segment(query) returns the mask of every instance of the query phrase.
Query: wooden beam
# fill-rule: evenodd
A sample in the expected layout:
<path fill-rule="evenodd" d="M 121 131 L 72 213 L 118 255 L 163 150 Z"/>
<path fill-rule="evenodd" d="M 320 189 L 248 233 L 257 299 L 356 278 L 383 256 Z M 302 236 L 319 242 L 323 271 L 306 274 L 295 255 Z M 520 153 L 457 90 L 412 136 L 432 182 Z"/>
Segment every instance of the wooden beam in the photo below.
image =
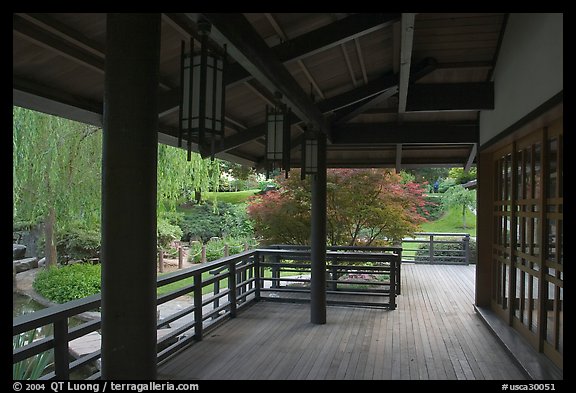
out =
<path fill-rule="evenodd" d="M 58 36 L 73 45 L 91 53 L 99 58 L 104 59 L 105 55 L 104 45 L 89 38 L 55 19 L 48 14 L 36 13 L 18 13 L 17 15 L 34 24 L 45 31 Z"/>
<path fill-rule="evenodd" d="M 221 45 L 226 45 L 228 53 L 248 71 L 265 87 L 272 92 L 282 92 L 283 99 L 297 116 L 302 120 L 312 124 L 321 132 L 330 137 L 330 130 L 322 114 L 284 66 L 276 57 L 264 41 L 242 14 L 207 13 L 203 15 L 212 25 L 211 37 Z"/>
<path fill-rule="evenodd" d="M 470 152 L 470 154 L 466 163 L 464 167 L 464 171 L 467 172 L 469 171 L 472 165 L 477 153 L 477 143 L 473 143 Z"/>
<path fill-rule="evenodd" d="M 277 58 L 284 63 L 294 61 L 320 52 L 380 29 L 400 19 L 400 13 L 361 13 L 349 16 L 323 27 L 304 34 L 284 43 L 278 45 L 271 48 Z M 198 32 L 195 24 L 191 19 L 194 15 L 185 16 L 178 14 L 167 13 L 163 15 L 163 20 L 168 23 L 184 36 L 198 37 Z M 250 73 L 243 68 L 241 64 L 235 63 L 228 65 L 225 77 L 227 88 L 252 79 Z M 178 105 L 178 91 L 176 90 L 160 97 L 160 101 L 165 103 L 161 107 L 161 114 L 176 110 Z M 214 43 L 209 39 L 209 43 Z"/>
<path fill-rule="evenodd" d="M 494 82 L 474 82 L 472 83 L 432 84 L 415 84 L 411 86 L 408 96 L 406 111 L 457 111 L 461 110 L 468 111 L 489 110 L 494 109 Z"/>
<path fill-rule="evenodd" d="M 413 38 L 415 18 L 415 13 L 402 13 L 401 32 L 400 64 L 399 98 L 399 104 L 398 113 L 404 113 L 406 109 L 407 96 L 411 63 L 413 42 Z"/>
<path fill-rule="evenodd" d="M 42 29 L 17 15 L 13 15 L 13 32 L 18 35 L 37 45 L 55 52 L 79 64 L 89 68 L 103 75 L 104 73 L 104 60 L 96 56 L 92 53 L 88 52 L 73 45 L 59 37 Z"/>
<path fill-rule="evenodd" d="M 361 13 L 354 14 L 308 33 L 303 34 L 288 41 L 272 47 L 272 50 L 281 62 L 286 63 L 298 60 L 332 48 L 336 46 L 362 36 L 378 30 L 400 19 L 400 13 Z M 238 64 L 231 64 L 228 69 L 228 75 L 225 79 L 228 86 L 243 82 L 252 76 Z"/>
<path fill-rule="evenodd" d="M 378 104 L 384 100 L 398 93 L 398 84 L 397 82 L 384 91 L 367 99 L 361 103 L 347 108 L 339 112 L 332 120 L 332 125 L 343 124 L 362 113 Z M 426 58 L 411 67 L 411 74 L 409 79 L 411 83 L 423 77 L 436 69 L 436 61 L 431 58 Z M 395 74 L 395 81 L 398 81 L 399 77 Z"/>
<path fill-rule="evenodd" d="M 382 92 L 389 88 L 390 85 L 396 83 L 397 78 L 389 74 L 368 83 L 369 84 L 322 101 L 317 104 L 318 109 L 323 113 L 328 113 L 360 102 L 368 96 L 369 97 Z M 260 125 L 248 128 L 248 129 L 228 137 L 224 139 L 224 147 L 221 151 L 216 147 L 216 152 L 229 150 L 261 137 L 265 135 L 265 123 Z M 298 124 L 300 120 L 292 116 L 291 125 Z M 292 143 L 293 147 L 297 145 Z"/>
<path fill-rule="evenodd" d="M 30 14 L 20 14 L 14 15 L 13 22 L 13 29 L 16 33 L 37 44 L 45 48 L 53 51 L 77 63 L 90 68 L 100 74 L 104 74 L 104 68 L 105 54 L 104 45 L 98 43 L 86 37 L 77 31 L 65 25 L 46 14 L 32 13 Z M 174 87 L 160 76 L 159 86 L 165 90 L 169 90 Z"/>
<path fill-rule="evenodd" d="M 479 127 L 477 122 L 471 123 L 405 123 L 401 125 L 394 124 L 362 123 L 348 124 L 333 128 L 333 144 L 338 145 L 371 144 L 392 144 L 400 143 L 404 144 L 433 143 L 478 143 Z"/>
<path fill-rule="evenodd" d="M 364 65 L 364 60 L 361 48 L 359 42 L 360 41 L 356 38 L 355 37 L 354 41 L 357 54 L 364 82 L 364 84 L 368 84 L 368 81 L 365 64 Z"/>
<path fill-rule="evenodd" d="M 297 62 L 307 78 L 309 82 L 310 82 L 314 89 L 318 94 L 321 99 L 325 99 L 325 95 L 324 94 L 311 74 L 305 64 L 304 64 L 302 59 L 299 59 Z"/>
<path fill-rule="evenodd" d="M 354 87 L 356 88 L 358 86 L 350 60 L 347 50 L 345 46 L 345 42 L 340 45 L 347 67 L 348 71 Z"/>
<path fill-rule="evenodd" d="M 42 112 L 93 125 L 98 127 L 102 127 L 102 103 L 90 101 L 84 98 L 74 96 L 66 92 L 59 91 L 58 89 L 25 79 L 18 76 L 13 76 L 13 105 L 20 106 L 25 108 Z"/>
<path fill-rule="evenodd" d="M 338 112 L 338 114 L 333 118 L 332 123 L 334 125 L 338 125 L 343 124 L 369 109 L 398 93 L 398 86 L 394 85 L 385 91 L 379 94 L 367 99 L 362 102 L 352 106 L 350 106 Z"/>
<path fill-rule="evenodd" d="M 369 97 L 373 97 L 386 91 L 392 87 L 397 86 L 398 77 L 392 74 L 388 74 L 370 82 L 366 85 L 352 90 L 337 96 L 332 97 L 317 104 L 318 109 L 324 114 L 343 108 L 350 106 L 355 110 L 354 104 L 359 105 L 363 105 L 362 101 Z M 224 147 L 221 149 L 217 147 L 215 152 L 226 151 L 232 149 L 264 136 L 265 132 L 265 124 L 261 124 L 228 137 L 224 139 Z M 416 79 L 424 75 L 434 69 L 436 62 L 434 59 L 426 58 L 413 67 L 413 75 Z M 258 84 L 251 81 L 249 85 L 259 95 L 264 93 L 255 88 Z M 299 119 L 292 117 L 291 122 L 292 125 L 300 123 Z M 264 100 L 272 104 L 272 97 L 263 97 Z M 297 146 L 293 140 L 292 147 Z"/>

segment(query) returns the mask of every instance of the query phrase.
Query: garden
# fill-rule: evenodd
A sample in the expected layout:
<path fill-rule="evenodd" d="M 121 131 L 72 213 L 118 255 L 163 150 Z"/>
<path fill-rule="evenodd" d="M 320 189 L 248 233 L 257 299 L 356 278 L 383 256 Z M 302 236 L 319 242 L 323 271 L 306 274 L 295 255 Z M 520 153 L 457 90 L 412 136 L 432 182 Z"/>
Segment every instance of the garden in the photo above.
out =
<path fill-rule="evenodd" d="M 13 106 L 13 241 L 24 245 L 32 267 L 38 267 L 33 286 L 35 291 L 52 302 L 62 303 L 100 292 L 100 248 L 101 162 L 102 134 L 98 128 Z M 157 220 L 157 247 L 168 267 L 161 275 L 182 265 L 186 267 L 268 244 L 310 244 L 310 181 L 300 181 L 299 171 L 294 168 L 287 179 L 276 172 L 269 180 L 251 168 L 216 159 L 212 161 L 193 154 L 189 163 L 183 150 L 160 144 L 158 149 Z M 465 173 L 461 168 L 420 168 L 397 173 L 384 169 L 329 169 L 327 179 L 327 241 L 328 245 L 367 246 L 382 246 L 398 244 L 418 232 L 468 232 L 475 238 L 475 190 L 466 189 L 461 185 L 476 177 L 475 169 Z M 172 285 L 159 288 L 159 295 L 177 289 Z M 178 261 L 181 251 L 185 261 Z M 191 283 L 179 282 L 180 287 Z M 20 341 L 34 338 L 20 337 Z"/>

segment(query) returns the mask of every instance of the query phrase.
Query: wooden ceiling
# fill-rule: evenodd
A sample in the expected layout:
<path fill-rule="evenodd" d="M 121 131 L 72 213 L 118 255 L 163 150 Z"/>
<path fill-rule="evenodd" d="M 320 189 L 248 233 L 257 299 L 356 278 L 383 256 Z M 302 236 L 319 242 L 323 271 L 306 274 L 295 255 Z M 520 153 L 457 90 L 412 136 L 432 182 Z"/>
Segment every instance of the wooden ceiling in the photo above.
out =
<path fill-rule="evenodd" d="M 212 24 L 210 40 L 212 46 L 227 46 L 229 64 L 226 76 L 226 139 L 217 157 L 256 167 L 263 165 L 265 107 L 281 101 L 289 106 L 295 115 L 291 129 L 293 142 L 292 159 L 295 168 L 300 164 L 300 143 L 305 126 L 312 123 L 328 135 L 328 165 L 332 167 L 474 166 L 478 139 L 479 111 L 494 109 L 493 84 L 490 80 L 507 14 L 481 13 L 357 14 L 335 13 L 262 13 L 226 14 L 164 13 L 162 17 L 162 25 L 159 97 L 159 139 L 161 143 L 177 145 L 180 46 L 182 40 L 198 37 L 197 22 L 203 18 Z M 93 13 L 79 14 L 66 13 L 36 14 L 18 14 L 13 15 L 13 104 L 96 125 L 101 126 L 106 48 L 106 15 Z"/>

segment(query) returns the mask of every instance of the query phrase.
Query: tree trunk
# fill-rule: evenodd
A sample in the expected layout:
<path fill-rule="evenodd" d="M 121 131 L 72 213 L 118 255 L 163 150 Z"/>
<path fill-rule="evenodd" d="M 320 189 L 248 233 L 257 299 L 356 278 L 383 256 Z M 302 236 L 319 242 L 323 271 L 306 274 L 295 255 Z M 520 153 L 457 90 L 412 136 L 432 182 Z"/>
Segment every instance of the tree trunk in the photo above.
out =
<path fill-rule="evenodd" d="M 195 196 L 195 200 L 196 204 L 200 204 L 201 200 L 201 190 L 195 190 L 194 192 Z"/>
<path fill-rule="evenodd" d="M 51 207 L 48 216 L 45 223 L 45 248 L 46 266 L 55 266 L 57 257 L 54 232 L 55 220 L 55 208 Z"/>
<path fill-rule="evenodd" d="M 465 215 L 466 211 L 466 205 L 463 205 L 463 211 L 462 209 L 463 219 L 463 228 L 466 229 L 466 219 Z"/>

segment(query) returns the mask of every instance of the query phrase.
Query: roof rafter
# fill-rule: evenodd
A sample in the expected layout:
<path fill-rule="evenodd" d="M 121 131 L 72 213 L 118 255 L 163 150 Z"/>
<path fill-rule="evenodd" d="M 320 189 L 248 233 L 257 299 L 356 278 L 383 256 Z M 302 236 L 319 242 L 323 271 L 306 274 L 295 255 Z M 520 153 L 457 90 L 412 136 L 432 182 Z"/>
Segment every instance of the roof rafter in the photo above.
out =
<path fill-rule="evenodd" d="M 411 64 L 413 42 L 413 38 L 415 18 L 415 13 L 402 13 L 401 32 L 400 59 L 399 102 L 398 112 L 403 114 L 406 110 L 406 103 L 408 91 L 409 79 Z"/>
<path fill-rule="evenodd" d="M 383 28 L 400 19 L 400 13 L 363 13 L 352 15 L 278 45 L 271 48 L 277 58 L 284 63 L 294 61 L 320 52 Z M 163 14 L 163 19 L 179 31 L 182 35 L 196 37 L 198 33 L 195 25 L 189 18 L 185 18 L 180 14 L 168 14 Z M 252 75 L 239 64 L 235 63 L 228 65 L 225 78 L 227 88 L 252 79 Z M 167 92 L 165 97 L 161 100 L 165 102 L 160 113 L 168 113 L 171 107 L 174 111 L 178 105 L 178 96 L 177 91 Z"/>
<path fill-rule="evenodd" d="M 274 55 L 268 46 L 242 14 L 236 14 L 207 13 L 203 15 L 212 25 L 211 37 L 221 45 L 226 45 L 228 53 L 247 70 L 266 88 L 273 93 L 280 92 L 283 97 L 283 102 L 287 103 L 293 112 L 302 120 L 312 124 L 331 139 L 330 130 L 322 114 L 284 66 Z"/>

